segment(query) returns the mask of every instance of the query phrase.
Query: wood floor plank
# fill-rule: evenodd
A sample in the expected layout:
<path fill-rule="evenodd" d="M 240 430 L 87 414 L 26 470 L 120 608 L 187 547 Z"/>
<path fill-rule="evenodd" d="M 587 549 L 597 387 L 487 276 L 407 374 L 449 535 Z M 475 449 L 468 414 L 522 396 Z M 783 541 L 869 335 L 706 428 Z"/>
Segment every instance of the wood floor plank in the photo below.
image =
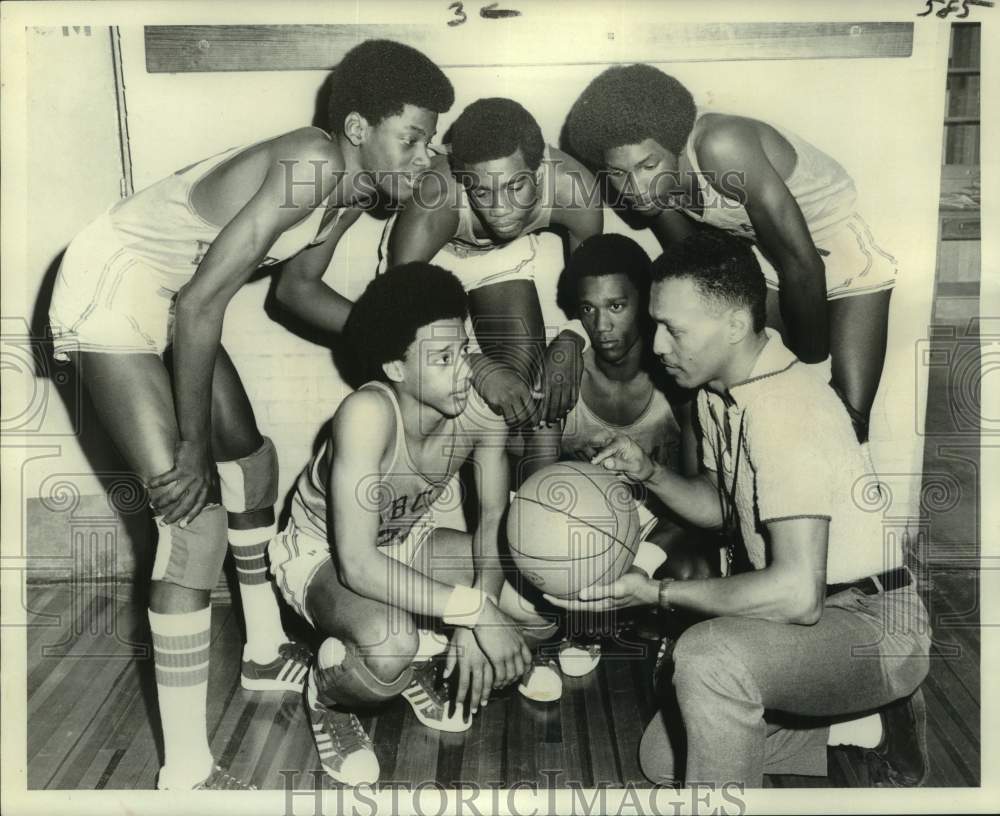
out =
<path fill-rule="evenodd" d="M 504 752 L 505 785 L 528 784 L 537 781 L 538 771 L 536 763 L 534 748 L 538 736 L 536 727 L 538 715 L 529 702 L 520 697 L 516 690 L 512 690 L 507 701 L 508 719 Z"/>
<path fill-rule="evenodd" d="M 632 659 L 625 658 L 617 661 L 602 661 L 606 666 L 605 673 L 610 704 L 614 735 L 623 783 L 647 783 L 638 762 L 638 749 L 645 723 L 639 709 L 633 675 L 631 668 Z"/>
<path fill-rule="evenodd" d="M 68 605 L 68 588 L 64 585 L 37 587 L 29 585 L 27 589 L 26 632 L 26 667 L 28 672 L 27 687 L 29 698 L 51 670 L 58 658 L 46 658 L 43 653 L 44 646 L 58 641 L 69 624 L 64 618 Z"/>
<path fill-rule="evenodd" d="M 417 719 L 408 703 L 400 697 L 391 704 L 405 708 L 401 738 L 397 753 L 393 780 L 418 782 L 435 778 L 440 737 L 440 732 L 422 725 Z"/>
<path fill-rule="evenodd" d="M 593 771 L 590 763 L 588 745 L 590 740 L 586 719 L 586 702 L 584 692 L 585 686 L 592 680 L 588 677 L 582 678 L 564 677 L 563 697 L 559 704 L 563 766 L 566 784 L 573 782 L 585 787 L 593 786 Z"/>
<path fill-rule="evenodd" d="M 981 710 L 978 702 L 971 697 L 967 690 L 946 666 L 933 666 L 924 683 L 924 687 L 930 689 L 937 695 L 938 705 L 946 707 L 953 722 L 954 728 L 963 733 L 966 739 L 974 741 L 978 745 L 980 741 L 980 718 Z"/>
<path fill-rule="evenodd" d="M 274 704 L 269 714 L 262 712 L 269 720 L 264 737 L 255 756 L 247 780 L 259 789 L 281 789 L 283 781 L 279 771 L 286 770 L 297 770 L 284 761 L 290 741 L 303 729 L 308 729 L 302 695 L 289 692 L 281 695 L 267 695 L 275 697 Z"/>
<path fill-rule="evenodd" d="M 46 717 L 53 720 L 49 699 L 56 690 L 66 691 L 68 687 L 86 688 L 82 681 L 89 672 L 79 673 L 82 667 L 90 665 L 89 674 L 100 667 L 93 665 L 102 661 L 93 659 L 105 650 L 106 644 L 98 637 L 87 632 L 77 635 L 73 630 L 73 618 L 67 617 L 66 626 L 60 628 L 52 646 L 60 650 L 58 655 L 44 655 L 42 659 L 53 662 L 51 670 L 28 699 L 28 717 L 33 718 L 41 713 L 43 723 Z M 103 595 L 91 599 L 87 607 L 88 613 L 93 614 L 106 608 L 110 601 Z M 64 706 L 70 702 L 67 698 L 75 695 L 62 693 L 52 702 L 57 706 Z M 63 598 L 67 604 L 70 600 L 70 592 Z M 44 733 L 45 728 L 43 724 L 38 734 Z M 72 678 L 67 684 L 67 679 L 71 674 Z"/>
<path fill-rule="evenodd" d="M 471 729 L 466 733 L 462 756 L 461 777 L 464 782 L 472 781 L 485 785 L 493 783 L 500 785 L 503 781 L 504 750 L 509 698 L 495 696 L 485 708 L 480 709 Z"/>
<path fill-rule="evenodd" d="M 130 699 L 125 713 L 106 746 L 124 752 L 115 767 L 109 769 L 109 774 L 104 786 L 109 790 L 130 789 L 153 789 L 161 762 L 159 736 L 154 732 L 153 719 L 156 715 L 155 699 L 147 697 L 139 685 L 141 672 L 136 667 L 131 675 L 139 693 Z"/>
<path fill-rule="evenodd" d="M 931 682 L 924 684 L 924 695 L 927 702 L 927 727 L 929 736 L 935 744 L 943 748 L 962 775 L 967 785 L 978 785 L 980 768 L 979 739 L 970 739 L 970 734 L 956 722 L 957 717 L 946 697 L 942 696 L 936 684 Z"/>
<path fill-rule="evenodd" d="M 612 735 L 613 724 L 610 715 L 610 706 L 607 698 L 604 676 L 607 669 L 606 662 L 602 660 L 597 669 L 585 678 L 583 692 L 589 740 L 587 745 L 593 774 L 592 785 L 598 788 L 602 783 L 615 787 L 621 784 L 620 772 Z"/>
<path fill-rule="evenodd" d="M 108 662 L 109 669 L 94 680 L 98 688 L 106 689 L 104 699 L 95 707 L 93 696 L 82 697 L 65 721 L 62 733 L 58 732 L 53 736 L 59 739 L 62 734 L 79 734 L 74 744 L 66 750 L 65 757 L 47 787 L 57 789 L 74 789 L 78 787 L 80 780 L 93 761 L 95 753 L 103 746 L 121 715 L 123 700 L 127 699 L 131 676 L 130 666 L 126 663 L 113 664 Z"/>
<path fill-rule="evenodd" d="M 381 769 L 381 780 L 394 780 L 396 776 L 396 764 L 399 747 L 402 739 L 402 734 L 407 705 L 397 705 L 393 703 L 380 706 L 374 716 L 369 719 L 368 726 L 368 733 L 372 738 L 376 755 Z"/>
<path fill-rule="evenodd" d="M 94 714 L 94 709 L 103 703 L 103 695 L 114 683 L 115 678 L 128 668 L 128 661 L 109 659 L 103 656 L 108 650 L 107 638 L 89 635 L 74 638 L 71 644 L 73 653 L 60 659 L 66 665 L 54 669 L 33 700 L 29 701 L 28 714 L 33 725 L 28 734 L 28 756 L 41 786 L 49 785 L 48 771 L 54 773 L 59 764 L 78 741 Z M 98 609 L 107 604 L 107 598 L 96 598 L 91 608 Z M 78 689 L 89 689 L 89 694 L 81 695 Z"/>

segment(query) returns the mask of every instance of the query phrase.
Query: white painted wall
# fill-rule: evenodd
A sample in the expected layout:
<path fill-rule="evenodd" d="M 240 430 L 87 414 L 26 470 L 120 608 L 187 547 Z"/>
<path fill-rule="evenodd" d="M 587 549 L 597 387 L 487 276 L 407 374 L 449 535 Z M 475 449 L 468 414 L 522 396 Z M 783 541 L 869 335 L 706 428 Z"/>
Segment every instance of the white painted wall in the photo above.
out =
<path fill-rule="evenodd" d="M 5 81 L 4 252 L 2 287 L 4 403 L 3 426 L 6 443 L 46 444 L 48 455 L 32 460 L 33 452 L 26 450 L 23 470 L 11 461 L 21 453 L 9 446 L 5 478 L 18 480 L 16 495 L 32 498 L 45 491 L 44 482 L 55 473 L 65 474 L 82 495 L 103 491 L 92 470 L 115 468 L 115 456 L 108 455 L 103 433 L 89 436 L 99 442 L 89 458 L 81 448 L 79 409 L 73 396 L 75 380 L 62 380 L 68 372 L 56 365 L 40 377 L 27 350 L 30 342 L 44 336 L 45 281 L 52 276 L 56 260 L 78 230 L 119 197 L 122 173 L 118 135 L 119 130 L 109 30 L 108 26 L 31 26 L 23 29 L 23 71 Z M 60 391 L 73 400 L 69 407 L 60 395 Z"/>

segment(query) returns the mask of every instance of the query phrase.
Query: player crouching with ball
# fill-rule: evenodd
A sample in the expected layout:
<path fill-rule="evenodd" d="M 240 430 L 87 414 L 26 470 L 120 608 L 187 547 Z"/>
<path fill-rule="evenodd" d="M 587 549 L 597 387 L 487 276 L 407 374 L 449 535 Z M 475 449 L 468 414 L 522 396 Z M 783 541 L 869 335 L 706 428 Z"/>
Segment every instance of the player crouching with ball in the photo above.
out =
<path fill-rule="evenodd" d="M 613 583 L 580 591 L 579 600 L 549 599 L 568 609 L 595 611 L 645 605 L 692 611 L 712 617 L 691 627 L 678 639 L 673 655 L 673 689 L 684 733 L 668 733 L 660 712 L 647 727 L 639 753 L 644 773 L 656 783 L 738 784 L 761 788 L 764 772 L 826 776 L 827 744 L 849 743 L 861 747 L 875 785 L 904 786 L 920 784 L 927 772 L 924 709 L 919 687 L 927 673 L 930 638 L 927 614 L 904 562 L 899 538 L 884 538 L 880 518 L 854 503 L 852 490 L 871 478 L 846 409 L 829 386 L 807 372 L 774 331 L 764 329 L 765 279 L 751 250 L 737 238 L 702 232 L 683 240 L 654 262 L 649 312 L 655 321 L 654 352 L 681 387 L 698 388 L 697 407 L 703 453 L 703 473 L 693 477 L 677 474 L 654 462 L 637 443 L 621 433 L 608 440 L 591 461 L 646 486 L 669 507 L 699 527 L 739 530 L 753 569 L 717 578 L 655 581 L 632 569 Z M 810 717 L 812 727 L 784 728 L 773 712 Z M 686 766 L 678 768 L 674 748 L 682 736 L 686 743 Z M 827 724 L 848 715 L 853 721 Z"/>
<path fill-rule="evenodd" d="M 492 690 L 520 680 L 519 691 L 531 699 L 558 699 L 562 682 L 551 666 L 533 664 L 528 643 L 549 638 L 556 628 L 505 583 L 498 556 L 498 530 L 509 501 L 505 424 L 470 389 L 466 293 L 457 278 L 440 267 L 418 261 L 399 266 L 374 279 L 351 310 L 346 329 L 347 339 L 370 381 L 345 398 L 333 417 L 330 434 L 297 481 L 288 527 L 269 544 L 270 565 L 282 593 L 293 609 L 325 636 L 306 687 L 307 710 L 323 767 L 332 778 L 347 785 L 374 784 L 380 775 L 377 757 L 355 711 L 405 696 L 421 723 L 441 731 L 465 731 L 472 723 L 463 715 L 487 704 Z M 472 534 L 433 526 L 431 506 L 456 492 L 451 479 L 471 456 L 479 505 L 478 526 Z M 444 677 L 457 673 L 454 713 L 438 680 L 434 656 L 447 648 Z M 416 618 L 438 620 L 454 628 L 448 644 L 418 626 Z"/>

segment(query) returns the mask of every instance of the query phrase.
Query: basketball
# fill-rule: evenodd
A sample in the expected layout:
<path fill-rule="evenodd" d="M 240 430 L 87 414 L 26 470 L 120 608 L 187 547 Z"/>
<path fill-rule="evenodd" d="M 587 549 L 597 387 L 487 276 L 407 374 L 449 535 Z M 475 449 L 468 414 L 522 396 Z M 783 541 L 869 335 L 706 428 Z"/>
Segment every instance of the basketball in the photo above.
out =
<path fill-rule="evenodd" d="M 629 486 L 616 476 L 598 466 L 574 461 L 555 463 L 530 476 L 521 486 L 511 503 L 507 523 L 508 541 L 513 558 L 520 572 L 536 587 L 552 596 L 564 598 L 577 595 L 581 589 L 595 584 L 612 582 L 624 573 L 632 563 L 639 543 L 640 526 L 636 503 Z"/>

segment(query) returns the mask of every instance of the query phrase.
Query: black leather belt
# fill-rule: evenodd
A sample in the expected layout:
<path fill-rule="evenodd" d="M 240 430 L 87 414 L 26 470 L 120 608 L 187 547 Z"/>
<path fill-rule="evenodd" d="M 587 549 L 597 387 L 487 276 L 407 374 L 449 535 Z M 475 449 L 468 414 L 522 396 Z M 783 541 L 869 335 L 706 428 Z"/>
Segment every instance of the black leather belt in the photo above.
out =
<path fill-rule="evenodd" d="M 851 582 L 827 585 L 826 590 L 826 596 L 830 596 L 852 588 L 857 588 L 867 595 L 872 595 L 909 586 L 913 581 L 910 571 L 905 567 L 898 568 Z"/>

